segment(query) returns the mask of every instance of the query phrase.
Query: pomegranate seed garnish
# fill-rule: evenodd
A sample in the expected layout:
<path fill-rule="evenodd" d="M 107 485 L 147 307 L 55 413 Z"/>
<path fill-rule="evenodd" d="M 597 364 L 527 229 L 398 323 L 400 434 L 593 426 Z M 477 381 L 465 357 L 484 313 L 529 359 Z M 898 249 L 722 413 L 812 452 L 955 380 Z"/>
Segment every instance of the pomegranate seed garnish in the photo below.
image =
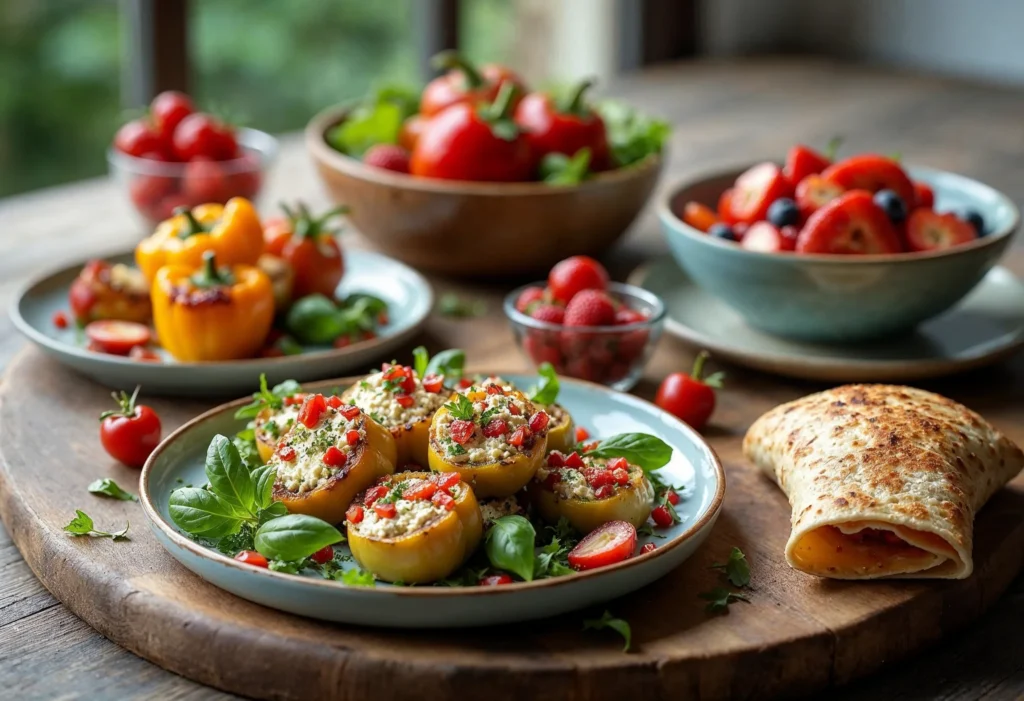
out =
<path fill-rule="evenodd" d="M 525 426 L 518 426 L 508 440 L 509 444 L 516 447 L 522 447 L 530 435 L 529 428 Z"/>
<path fill-rule="evenodd" d="M 574 451 L 566 457 L 564 463 L 566 467 L 577 469 L 583 468 L 585 464 L 582 458 L 578 452 Z"/>
<path fill-rule="evenodd" d="M 353 504 L 346 510 L 346 520 L 351 523 L 356 524 L 360 523 L 364 517 L 364 511 L 363 507 L 357 504 Z"/>
<path fill-rule="evenodd" d="M 619 469 L 628 470 L 628 462 L 625 458 L 617 457 L 613 458 L 607 462 L 607 469 L 611 470 L 615 470 Z"/>
<path fill-rule="evenodd" d="M 409 408 L 413 406 L 415 402 L 414 398 L 410 396 L 406 395 L 396 395 L 394 398 L 397 403 L 404 408 Z"/>
<path fill-rule="evenodd" d="M 444 376 L 431 373 L 427 375 L 422 381 L 422 385 L 425 391 L 432 393 L 439 393 L 443 388 Z"/>
<path fill-rule="evenodd" d="M 560 472 L 556 470 L 551 470 L 548 474 L 543 483 L 546 488 L 553 490 L 556 485 L 561 482 L 562 476 Z"/>
<path fill-rule="evenodd" d="M 277 452 L 278 457 L 282 460 L 286 462 L 293 462 L 296 458 L 296 451 L 292 447 L 288 446 L 280 446 Z"/>
<path fill-rule="evenodd" d="M 627 485 L 629 482 L 629 474 L 627 470 L 619 468 L 611 471 L 613 478 L 618 485 Z"/>
<path fill-rule="evenodd" d="M 334 551 L 332 546 L 328 545 L 312 554 L 310 557 L 315 562 L 322 565 L 334 559 Z"/>
<path fill-rule="evenodd" d="M 534 432 L 541 432 L 546 428 L 549 422 L 549 417 L 547 413 L 542 411 L 539 411 L 529 418 L 529 427 Z"/>
<path fill-rule="evenodd" d="M 667 501 L 674 506 L 679 504 L 680 500 L 679 496 L 676 492 L 672 490 L 668 490 L 665 495 Z"/>
<path fill-rule="evenodd" d="M 350 430 L 346 432 L 346 441 L 349 446 L 353 446 L 357 445 L 360 441 L 361 437 L 358 431 L 354 430 Z"/>
<path fill-rule="evenodd" d="M 335 446 L 330 446 L 323 455 L 322 460 L 325 465 L 336 468 L 344 465 L 347 461 L 347 455 L 341 450 Z"/>
<path fill-rule="evenodd" d="M 339 412 L 345 419 L 350 421 L 356 418 L 360 415 L 361 411 L 358 407 L 351 405 L 347 405 L 340 408 Z"/>
<path fill-rule="evenodd" d="M 649 553 L 654 551 L 657 547 L 655 543 L 650 543 L 650 542 L 643 545 L 640 550 L 641 554 Z"/>
<path fill-rule="evenodd" d="M 69 324 L 68 315 L 63 311 L 58 311 L 53 314 L 52 322 L 57 329 L 66 329 Z"/>
<path fill-rule="evenodd" d="M 670 527 L 673 523 L 673 519 L 666 506 L 661 505 L 652 510 L 651 517 L 657 526 L 663 528 Z"/>
<path fill-rule="evenodd" d="M 397 513 L 396 506 L 392 503 L 374 503 L 373 508 L 378 517 L 385 519 L 390 519 L 395 517 Z"/>
<path fill-rule="evenodd" d="M 575 439 L 577 443 L 587 440 L 590 436 L 589 432 L 585 428 L 581 427 L 576 427 L 575 435 Z"/>
<path fill-rule="evenodd" d="M 306 395 L 302 394 L 297 394 L 288 396 L 283 399 L 283 406 L 292 406 L 297 404 L 301 404 L 304 400 Z"/>
<path fill-rule="evenodd" d="M 513 402 L 509 402 L 508 407 L 507 407 L 510 414 L 513 415 L 518 416 L 522 414 L 522 411 L 518 405 Z"/>
<path fill-rule="evenodd" d="M 495 586 L 509 584 L 513 583 L 513 579 L 508 574 L 495 574 L 483 578 L 479 580 L 479 586 Z"/>
<path fill-rule="evenodd" d="M 563 467 L 565 464 L 565 457 L 560 451 L 552 451 L 548 454 L 547 459 L 548 465 L 555 467 Z"/>
<path fill-rule="evenodd" d="M 486 388 L 487 394 L 492 395 L 504 395 L 505 393 L 504 389 L 500 385 L 493 383 L 489 383 Z"/>
<path fill-rule="evenodd" d="M 493 418 L 487 425 L 483 427 L 482 432 L 484 436 L 494 438 L 504 435 L 508 430 L 508 425 L 502 418 Z"/>

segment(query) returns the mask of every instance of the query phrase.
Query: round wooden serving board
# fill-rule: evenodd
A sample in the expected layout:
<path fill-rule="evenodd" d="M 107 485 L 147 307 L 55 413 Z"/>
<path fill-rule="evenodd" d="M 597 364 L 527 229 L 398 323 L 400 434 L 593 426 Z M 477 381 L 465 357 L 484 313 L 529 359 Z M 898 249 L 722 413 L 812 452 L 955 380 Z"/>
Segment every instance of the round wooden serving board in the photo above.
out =
<path fill-rule="evenodd" d="M 0 398 L 0 514 L 29 565 L 54 595 L 105 636 L 161 666 L 214 687 L 258 698 L 317 699 L 403 698 L 412 693 L 421 699 L 575 699 L 764 697 L 813 691 L 866 674 L 931 642 L 976 618 L 1010 583 L 1024 561 L 1024 478 L 995 496 L 976 520 L 974 576 L 964 581 L 850 583 L 820 580 L 789 569 L 781 555 L 789 532 L 790 509 L 784 495 L 740 456 L 740 440 L 750 420 L 777 403 L 820 388 L 736 371 L 707 435 L 726 466 L 728 486 L 724 510 L 712 535 L 696 555 L 669 576 L 608 608 L 632 624 L 634 653 L 622 654 L 620 639 L 608 631 L 582 631 L 583 612 L 542 622 L 488 629 L 417 632 L 328 625 L 266 609 L 220 591 L 184 569 L 158 546 L 137 505 L 88 495 L 86 485 L 104 475 L 137 492 L 137 472 L 114 464 L 101 450 L 96 417 L 109 401 L 106 390 L 28 348 L 10 364 Z M 930 386 L 978 410 L 1018 442 L 1024 443 L 1024 355 L 999 367 Z M 731 605 L 728 615 L 707 614 L 698 593 L 720 585 L 719 575 L 708 566 L 724 559 L 733 545 L 742 548 L 752 565 L 751 602 Z M 60 529 L 82 508 L 106 531 L 132 521 L 130 542 L 70 537 Z M 152 401 L 163 418 L 165 435 L 209 405 L 196 402 Z"/>

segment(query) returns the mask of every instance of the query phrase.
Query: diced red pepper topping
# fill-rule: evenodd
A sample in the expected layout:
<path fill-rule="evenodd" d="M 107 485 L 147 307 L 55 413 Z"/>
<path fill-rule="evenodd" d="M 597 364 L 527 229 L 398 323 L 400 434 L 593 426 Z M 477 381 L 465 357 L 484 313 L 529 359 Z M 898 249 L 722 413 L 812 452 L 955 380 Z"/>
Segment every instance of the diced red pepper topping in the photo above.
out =
<path fill-rule="evenodd" d="M 398 512 L 394 503 L 378 503 L 373 504 L 373 508 L 378 517 L 384 519 L 390 519 L 395 517 Z"/>
<path fill-rule="evenodd" d="M 665 493 L 665 497 L 668 502 L 674 506 L 679 504 L 680 500 L 679 496 L 674 490 L 669 490 Z"/>
<path fill-rule="evenodd" d="M 543 431 L 547 426 L 549 422 L 549 417 L 547 413 L 543 411 L 539 411 L 529 418 L 529 428 L 535 433 Z"/>
<path fill-rule="evenodd" d="M 551 451 L 547 457 L 548 464 L 553 467 L 563 467 L 565 464 L 565 456 L 559 451 Z"/>
<path fill-rule="evenodd" d="M 453 509 L 455 505 L 455 499 L 443 491 L 437 491 L 431 498 L 432 503 L 449 511 Z"/>
<path fill-rule="evenodd" d="M 322 460 L 325 465 L 336 468 L 343 466 L 347 461 L 347 455 L 341 450 L 335 446 L 330 446 L 323 455 Z"/>
<path fill-rule="evenodd" d="M 600 499 L 604 499 L 609 497 L 614 494 L 614 488 L 610 485 L 603 485 L 595 489 L 595 498 Z"/>
<path fill-rule="evenodd" d="M 343 401 L 340 396 L 332 395 L 326 399 L 327 405 L 332 408 L 336 410 L 340 408 L 343 404 Z"/>
<path fill-rule="evenodd" d="M 584 427 L 578 426 L 575 432 L 575 441 L 578 443 L 582 442 L 588 439 L 590 436 L 589 432 Z"/>
<path fill-rule="evenodd" d="M 619 468 L 619 469 L 612 470 L 610 471 L 616 484 L 621 485 L 627 485 L 629 482 L 629 474 L 627 470 Z"/>
<path fill-rule="evenodd" d="M 492 395 L 504 395 L 505 393 L 504 389 L 500 385 L 493 383 L 489 383 L 486 388 L 487 394 Z"/>
<path fill-rule="evenodd" d="M 508 430 L 508 425 L 502 418 L 495 418 L 490 420 L 487 425 L 483 427 L 482 432 L 484 436 L 494 438 L 504 435 Z"/>
<path fill-rule="evenodd" d="M 373 505 L 377 500 L 385 496 L 388 491 L 387 487 L 380 485 L 369 488 L 365 493 L 364 504 L 369 507 Z"/>
<path fill-rule="evenodd" d="M 440 489 L 446 491 L 452 487 L 456 486 L 461 480 L 459 473 L 455 472 L 444 472 L 434 475 L 434 481 Z"/>
<path fill-rule="evenodd" d="M 296 451 L 290 446 L 282 445 L 277 449 L 277 454 L 280 459 L 286 462 L 293 462 L 296 458 Z"/>
<path fill-rule="evenodd" d="M 297 394 L 288 396 L 283 399 L 283 406 L 292 406 L 297 404 L 301 404 L 304 400 L 306 395 L 302 394 Z"/>
<path fill-rule="evenodd" d="M 657 548 L 656 544 L 650 542 L 643 545 L 640 550 L 641 554 L 644 554 L 652 552 Z"/>
<path fill-rule="evenodd" d="M 508 440 L 510 445 L 517 447 L 522 447 L 527 441 L 531 435 L 530 429 L 527 426 L 524 425 L 517 427 Z"/>
<path fill-rule="evenodd" d="M 584 477 L 589 485 L 596 490 L 599 486 L 612 485 L 616 482 L 612 472 L 599 467 L 588 467 L 583 470 Z"/>
<path fill-rule="evenodd" d="M 308 395 L 299 411 L 298 420 L 305 426 L 310 429 L 314 428 L 319 422 L 323 414 L 327 407 L 326 400 L 322 394 Z"/>
<path fill-rule="evenodd" d="M 401 389 L 407 394 L 412 394 L 416 388 L 416 382 L 413 374 L 410 370 L 400 384 Z"/>
<path fill-rule="evenodd" d="M 422 385 L 424 390 L 430 393 L 439 393 L 443 388 L 444 376 L 431 373 L 422 379 Z"/>
<path fill-rule="evenodd" d="M 461 378 L 458 383 L 458 386 L 463 389 L 467 389 L 473 386 L 473 381 L 468 378 Z"/>
<path fill-rule="evenodd" d="M 364 519 L 364 511 L 363 507 L 357 504 L 351 504 L 346 512 L 346 519 L 349 523 L 358 524 Z"/>
<path fill-rule="evenodd" d="M 456 419 L 451 422 L 449 429 L 452 440 L 460 445 L 464 445 L 469 442 L 472 437 L 474 430 L 474 425 L 472 421 Z"/>
<path fill-rule="evenodd" d="M 69 324 L 68 315 L 63 311 L 58 311 L 53 314 L 52 322 L 57 329 L 66 329 Z"/>
<path fill-rule="evenodd" d="M 243 563 L 262 568 L 268 568 L 269 563 L 266 557 L 255 551 L 246 550 L 238 553 L 234 558 L 236 560 Z"/>
<path fill-rule="evenodd" d="M 522 414 L 522 411 L 518 405 L 514 402 L 509 401 L 507 409 L 511 415 L 518 416 Z"/>
<path fill-rule="evenodd" d="M 334 559 L 334 551 L 332 546 L 328 545 L 312 554 L 310 557 L 315 562 L 322 565 Z"/>
<path fill-rule="evenodd" d="M 402 494 L 402 498 L 413 501 L 430 499 L 438 490 L 438 485 L 427 480 L 423 480 L 407 488 Z"/>
<path fill-rule="evenodd" d="M 346 441 L 349 446 L 353 446 L 357 445 L 360 441 L 361 437 L 358 431 L 354 430 L 350 430 L 345 433 Z"/>
<path fill-rule="evenodd" d="M 571 468 L 578 469 L 582 468 L 586 465 L 578 452 L 575 451 L 568 455 L 565 459 L 564 465 Z"/>
<path fill-rule="evenodd" d="M 611 470 L 615 470 L 619 469 L 628 470 L 628 461 L 624 458 L 620 457 L 616 457 L 611 459 L 607 462 L 607 469 Z"/>
<path fill-rule="evenodd" d="M 412 407 L 415 402 L 414 398 L 412 396 L 404 395 L 396 395 L 394 398 L 397 403 L 404 408 L 408 408 Z"/>
<path fill-rule="evenodd" d="M 490 575 L 479 580 L 479 586 L 496 586 L 514 583 L 512 577 L 507 574 L 500 574 Z"/>
<path fill-rule="evenodd" d="M 346 405 L 339 408 L 339 413 L 347 420 L 351 421 L 358 417 L 361 413 L 359 408 L 355 406 L 351 405 Z"/>
<path fill-rule="evenodd" d="M 657 526 L 663 528 L 670 527 L 673 523 L 673 518 L 665 505 L 660 505 L 652 510 L 651 517 Z"/>

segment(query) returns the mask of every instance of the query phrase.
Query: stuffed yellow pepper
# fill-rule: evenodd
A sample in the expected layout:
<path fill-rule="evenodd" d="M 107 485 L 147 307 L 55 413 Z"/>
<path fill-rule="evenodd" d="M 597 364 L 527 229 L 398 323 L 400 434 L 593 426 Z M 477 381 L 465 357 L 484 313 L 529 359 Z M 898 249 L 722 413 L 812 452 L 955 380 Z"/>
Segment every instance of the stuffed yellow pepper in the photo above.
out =
<path fill-rule="evenodd" d="M 190 209 L 182 208 L 171 218 L 160 223 L 153 234 L 139 243 L 135 251 L 136 263 L 148 281 L 153 282 L 159 269 L 167 265 L 177 265 L 195 269 L 201 266 L 204 252 L 213 251 L 222 265 L 256 265 L 264 249 L 263 228 L 252 203 L 243 198 L 232 198 L 226 205 L 206 204 Z"/>
<path fill-rule="evenodd" d="M 544 363 L 540 369 L 542 381 L 528 396 L 535 406 L 544 410 L 551 419 L 548 426 L 547 451 L 556 450 L 567 453 L 575 448 L 575 425 L 569 412 L 555 401 L 558 393 L 558 381 L 550 364 Z M 514 384 L 499 376 L 490 376 L 480 380 L 477 384 L 485 388 L 489 384 L 497 384 L 508 390 L 517 390 Z"/>
<path fill-rule="evenodd" d="M 151 292 L 154 323 L 160 343 L 176 359 L 187 362 L 228 360 L 253 357 L 263 345 L 272 324 L 274 313 L 274 300 L 270 281 L 260 269 L 245 265 L 221 268 L 212 251 L 207 251 L 198 271 L 186 266 L 167 265 L 160 269 Z"/>
<path fill-rule="evenodd" d="M 283 503 L 290 512 L 310 515 L 331 523 L 340 523 L 356 494 L 370 486 L 380 477 L 393 473 L 396 449 L 389 432 L 356 407 L 343 404 L 340 397 L 308 393 L 300 405 L 295 422 L 283 435 L 268 463 L 277 469 L 272 499 Z"/>
<path fill-rule="evenodd" d="M 641 468 L 620 457 L 608 459 L 582 456 L 575 451 L 566 456 L 555 450 L 548 455 L 544 465 L 538 471 L 527 489 L 531 502 L 544 520 L 554 525 L 563 516 L 576 529 L 582 533 L 588 533 L 610 521 L 626 521 L 638 528 L 647 521 L 654 505 L 655 491 Z"/>
<path fill-rule="evenodd" d="M 453 473 L 405 472 L 381 478 L 352 504 L 346 514 L 348 543 L 356 561 L 379 579 L 392 582 L 399 581 L 409 584 L 429 583 L 446 578 L 462 565 L 478 546 L 482 536 L 482 517 L 474 492 Z"/>
<path fill-rule="evenodd" d="M 431 470 L 439 472 L 457 471 L 480 498 L 510 496 L 527 484 L 545 459 L 549 414 L 536 408 L 522 393 L 489 383 L 486 388 L 473 387 L 465 394 L 456 393 L 436 413 L 430 427 L 429 446 L 429 463 Z"/>
<path fill-rule="evenodd" d="M 369 414 L 379 423 L 389 429 L 396 442 L 398 451 L 397 469 L 422 469 L 428 465 L 428 434 L 431 420 L 438 409 L 446 400 L 447 394 L 443 386 L 443 377 L 427 375 L 422 381 L 411 367 L 385 363 L 381 372 L 370 375 L 348 389 L 342 396 L 345 401 L 358 407 Z"/>
<path fill-rule="evenodd" d="M 298 391 L 297 393 L 283 397 L 280 408 L 264 407 L 256 416 L 253 422 L 254 435 L 258 454 L 264 463 L 269 462 L 282 438 L 294 425 L 297 421 L 299 412 L 307 395 Z"/>

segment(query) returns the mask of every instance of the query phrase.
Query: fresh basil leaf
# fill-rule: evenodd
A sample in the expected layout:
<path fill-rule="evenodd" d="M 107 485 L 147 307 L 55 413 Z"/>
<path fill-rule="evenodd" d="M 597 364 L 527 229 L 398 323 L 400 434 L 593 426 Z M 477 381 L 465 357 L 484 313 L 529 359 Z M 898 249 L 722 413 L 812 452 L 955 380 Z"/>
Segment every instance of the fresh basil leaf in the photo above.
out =
<path fill-rule="evenodd" d="M 361 158 L 365 152 L 374 145 L 382 143 L 397 143 L 399 134 L 403 121 L 418 110 L 418 98 L 409 90 L 403 87 L 390 86 L 377 91 L 372 97 L 353 109 L 344 121 L 328 131 L 326 137 L 329 144 L 336 149 L 350 156 Z"/>
<path fill-rule="evenodd" d="M 254 538 L 255 549 L 269 559 L 290 560 L 299 560 L 309 556 L 324 547 L 342 541 L 342 535 L 335 527 L 317 518 L 302 514 L 290 514 L 267 521 L 257 531 Z"/>
<path fill-rule="evenodd" d="M 274 502 L 267 507 L 261 510 L 258 515 L 258 525 L 261 526 L 268 521 L 287 515 L 288 513 L 287 507 L 281 502 Z"/>
<path fill-rule="evenodd" d="M 472 420 L 475 414 L 473 404 L 465 395 L 460 393 L 455 395 L 453 399 L 443 405 L 454 418 L 466 421 Z"/>
<path fill-rule="evenodd" d="M 218 434 L 212 440 L 208 448 L 205 469 L 212 491 L 226 503 L 236 510 L 239 516 L 254 515 L 256 508 L 254 483 L 250 470 L 243 462 L 237 448 L 226 436 Z"/>
<path fill-rule="evenodd" d="M 137 501 L 137 497 L 121 488 L 115 481 L 109 478 L 103 478 L 95 481 L 90 484 L 87 489 L 91 493 L 107 496 L 116 499 L 124 501 Z"/>
<path fill-rule="evenodd" d="M 609 629 L 613 630 L 621 636 L 624 640 L 623 652 L 629 652 L 631 645 L 631 628 L 628 622 L 623 619 L 613 617 L 607 609 L 599 619 L 592 619 L 584 620 L 583 630 L 593 629 L 594 630 Z"/>
<path fill-rule="evenodd" d="M 458 349 L 446 349 L 438 353 L 431 359 L 426 369 L 426 374 L 431 374 L 444 375 L 447 380 L 452 381 L 456 381 L 462 377 L 466 358 L 464 350 Z"/>
<path fill-rule="evenodd" d="M 301 342 L 309 344 L 328 344 L 343 333 L 349 330 L 345 315 L 332 301 L 322 294 L 313 294 L 297 300 L 288 311 L 285 322 L 288 332 Z"/>
<path fill-rule="evenodd" d="M 571 157 L 558 153 L 550 153 L 544 156 L 539 166 L 540 179 L 548 185 L 561 186 L 567 186 L 578 185 L 588 177 L 592 151 L 588 148 L 582 148 Z"/>
<path fill-rule="evenodd" d="M 414 368 L 417 375 L 421 380 L 426 376 L 429 362 L 429 355 L 425 347 L 419 346 L 413 350 Z"/>
<path fill-rule="evenodd" d="M 361 313 L 372 317 L 375 319 L 382 313 L 386 313 L 388 310 L 387 302 L 378 297 L 364 293 L 352 293 L 343 298 L 339 303 L 342 309 L 358 309 Z"/>
<path fill-rule="evenodd" d="M 664 466 L 670 461 L 673 451 L 672 447 L 659 438 L 648 434 L 636 433 L 623 433 L 601 440 L 596 448 L 585 453 L 589 456 L 602 458 L 623 457 L 630 463 L 639 466 L 646 472 L 656 470 Z"/>
<path fill-rule="evenodd" d="M 126 521 L 126 526 L 120 531 L 109 534 L 113 541 L 117 541 L 130 540 L 127 534 L 129 530 L 130 526 L 130 522 Z"/>
<path fill-rule="evenodd" d="M 485 544 L 485 551 L 491 564 L 495 568 L 516 574 L 525 581 L 531 581 L 534 576 L 535 559 L 534 554 L 535 529 L 527 519 L 518 515 L 502 516 L 496 520 L 487 534 Z"/>
<path fill-rule="evenodd" d="M 252 478 L 254 485 L 254 502 L 256 507 L 264 510 L 270 507 L 272 503 L 272 493 L 277 474 L 276 467 L 268 464 L 255 469 L 252 473 Z"/>
<path fill-rule="evenodd" d="M 279 349 L 283 355 L 290 356 L 301 355 L 304 351 L 303 347 L 295 339 L 288 335 L 282 335 L 274 344 L 278 350 Z"/>
<path fill-rule="evenodd" d="M 375 579 L 372 573 L 355 567 L 354 569 L 340 570 L 334 574 L 334 579 L 339 580 L 343 583 L 350 586 L 369 587 L 375 587 Z"/>
<path fill-rule="evenodd" d="M 185 487 L 172 491 L 169 502 L 169 511 L 172 521 L 180 528 L 190 534 L 207 538 L 218 538 L 238 532 L 243 522 L 233 507 L 209 490 L 191 487 Z"/>
<path fill-rule="evenodd" d="M 738 601 L 744 601 L 749 603 L 749 599 L 744 595 L 740 593 L 731 591 L 724 587 L 718 587 L 712 590 L 698 594 L 699 597 L 709 602 L 704 609 L 708 612 L 713 613 L 727 612 L 729 604 Z"/>
<path fill-rule="evenodd" d="M 744 553 L 737 547 L 733 547 L 727 560 L 726 563 L 718 563 L 711 565 L 711 568 L 720 570 L 725 574 L 726 578 L 733 586 L 742 588 L 748 586 L 750 582 L 750 574 L 749 563 L 746 558 Z"/>
<path fill-rule="evenodd" d="M 86 535 L 94 531 L 94 522 L 90 516 L 80 510 L 76 510 L 76 516 L 70 523 L 65 526 L 63 530 L 76 535 Z"/>
<path fill-rule="evenodd" d="M 550 406 L 556 402 L 560 389 L 559 380 L 554 368 L 549 362 L 544 362 L 539 366 L 538 371 L 540 379 L 538 385 L 531 390 L 530 400 L 543 406 Z"/>
<path fill-rule="evenodd" d="M 671 134 L 671 128 L 668 123 L 642 114 L 630 106 L 616 101 L 605 101 L 598 106 L 598 110 L 604 120 L 610 149 L 615 163 L 619 166 L 627 166 L 639 162 L 652 155 L 660 153 Z"/>

